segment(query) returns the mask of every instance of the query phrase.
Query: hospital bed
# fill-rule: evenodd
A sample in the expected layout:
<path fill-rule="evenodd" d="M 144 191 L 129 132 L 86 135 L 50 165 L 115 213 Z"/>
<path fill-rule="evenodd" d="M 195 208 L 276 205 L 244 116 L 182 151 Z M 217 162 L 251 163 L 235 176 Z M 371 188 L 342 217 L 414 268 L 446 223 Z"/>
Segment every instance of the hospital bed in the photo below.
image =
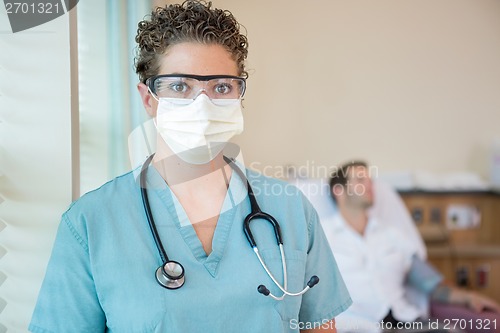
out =
<path fill-rule="evenodd" d="M 399 195 L 391 186 L 384 182 L 379 180 L 374 180 L 374 195 L 375 201 L 370 213 L 377 218 L 379 223 L 386 223 L 402 231 L 411 239 L 418 251 L 417 255 L 424 260 L 427 258 L 426 248 L 425 244 L 406 207 Z M 469 323 L 470 321 L 490 319 L 492 321 L 500 317 L 497 314 L 487 313 L 478 314 L 464 307 L 430 302 L 427 296 L 407 285 L 407 296 L 420 310 L 424 318 L 432 318 L 442 323 L 446 320 L 455 322 L 460 321 Z M 336 213 L 337 209 L 331 197 L 327 179 L 294 178 L 289 180 L 290 183 L 298 187 L 310 201 L 317 211 L 321 221 L 327 221 L 332 215 Z M 457 329 L 454 331 L 447 330 L 442 332 L 464 332 L 469 333 L 500 332 L 500 322 L 496 320 L 497 329 L 469 329 L 461 330 Z"/>

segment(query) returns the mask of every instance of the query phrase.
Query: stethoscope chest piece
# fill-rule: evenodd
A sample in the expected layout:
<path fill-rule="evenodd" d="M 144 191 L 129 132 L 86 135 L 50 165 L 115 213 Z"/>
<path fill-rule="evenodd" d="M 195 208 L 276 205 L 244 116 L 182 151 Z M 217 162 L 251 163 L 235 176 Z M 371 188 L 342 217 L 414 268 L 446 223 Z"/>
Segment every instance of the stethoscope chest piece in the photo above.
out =
<path fill-rule="evenodd" d="M 175 261 L 168 261 L 165 263 L 156 270 L 156 279 L 159 284 L 164 287 L 168 289 L 177 289 L 183 286 L 185 279 L 184 274 L 184 270 L 183 266 L 179 263 Z"/>

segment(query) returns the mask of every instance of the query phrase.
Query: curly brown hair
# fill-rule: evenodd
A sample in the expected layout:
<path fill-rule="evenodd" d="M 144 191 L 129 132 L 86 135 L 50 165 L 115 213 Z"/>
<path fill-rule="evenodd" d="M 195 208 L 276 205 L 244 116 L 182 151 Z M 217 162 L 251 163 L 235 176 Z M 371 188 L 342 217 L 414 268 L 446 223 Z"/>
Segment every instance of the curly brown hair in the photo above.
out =
<path fill-rule="evenodd" d="M 171 4 L 164 7 L 158 7 L 152 11 L 149 19 L 145 19 L 138 24 L 137 34 L 135 39 L 138 44 L 135 60 L 136 71 L 141 82 L 145 82 L 147 78 L 159 74 L 160 58 L 169 46 L 185 42 L 196 42 L 206 44 L 218 44 L 226 48 L 232 55 L 238 66 L 240 76 L 247 77 L 247 73 L 243 65 L 248 53 L 248 42 L 246 36 L 240 33 L 240 25 L 230 11 L 213 8 L 211 2 L 195 0 L 188 0 L 180 4 Z"/>

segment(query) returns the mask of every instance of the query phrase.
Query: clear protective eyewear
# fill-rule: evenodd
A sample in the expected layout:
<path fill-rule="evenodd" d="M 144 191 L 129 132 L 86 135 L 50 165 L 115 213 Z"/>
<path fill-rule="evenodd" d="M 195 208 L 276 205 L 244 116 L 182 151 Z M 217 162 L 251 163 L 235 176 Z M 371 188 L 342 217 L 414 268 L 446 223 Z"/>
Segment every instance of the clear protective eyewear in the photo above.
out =
<path fill-rule="evenodd" d="M 237 76 L 223 75 L 214 75 L 204 76 L 185 74 L 165 74 L 151 77 L 146 80 L 146 84 L 151 92 L 157 99 L 162 98 L 171 98 L 189 101 L 196 99 L 203 91 L 215 104 L 219 100 L 232 100 L 241 99 L 245 93 L 246 85 L 246 79 Z"/>

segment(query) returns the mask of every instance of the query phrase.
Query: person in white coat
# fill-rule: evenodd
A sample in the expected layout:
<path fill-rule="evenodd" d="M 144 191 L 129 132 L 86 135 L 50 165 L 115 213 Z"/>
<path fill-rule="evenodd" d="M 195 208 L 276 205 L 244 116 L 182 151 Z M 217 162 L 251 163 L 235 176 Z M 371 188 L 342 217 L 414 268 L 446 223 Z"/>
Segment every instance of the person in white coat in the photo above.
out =
<path fill-rule="evenodd" d="M 329 183 L 332 197 L 338 208 L 335 214 L 322 222 L 327 238 L 336 258 L 338 265 L 353 300 L 353 305 L 346 311 L 337 317 L 337 326 L 340 332 L 358 327 L 358 331 L 376 331 L 381 328 L 402 327 L 401 323 L 418 321 L 422 315 L 417 306 L 411 302 L 405 291 L 405 284 L 409 283 L 419 290 L 438 302 L 464 305 L 475 311 L 491 310 L 500 313 L 500 306 L 494 301 L 482 295 L 462 290 L 444 283 L 441 275 L 422 259 L 420 247 L 398 228 L 386 223 L 382 223 L 369 213 L 374 203 L 374 190 L 367 162 L 355 161 L 343 165 L 334 172 Z"/>

